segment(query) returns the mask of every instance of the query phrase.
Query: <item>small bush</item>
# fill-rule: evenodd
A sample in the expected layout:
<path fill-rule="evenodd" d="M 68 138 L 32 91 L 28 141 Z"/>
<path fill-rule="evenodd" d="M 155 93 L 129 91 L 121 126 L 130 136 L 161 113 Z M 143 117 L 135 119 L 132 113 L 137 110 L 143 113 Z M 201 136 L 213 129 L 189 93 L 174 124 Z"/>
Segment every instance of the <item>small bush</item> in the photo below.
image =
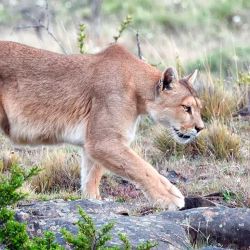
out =
<path fill-rule="evenodd" d="M 39 170 L 37 167 L 33 168 L 28 171 L 26 171 L 21 168 L 17 165 L 13 165 L 10 170 L 10 174 L 6 175 L 0 173 L 0 208 L 3 208 L 7 206 L 13 205 L 25 197 L 25 196 L 26 195 L 19 191 L 25 181 L 29 180 L 34 175 L 38 174 Z"/>
<path fill-rule="evenodd" d="M 77 223 L 78 229 L 78 234 L 74 235 L 65 229 L 62 229 L 61 231 L 65 240 L 76 250 L 100 250 L 104 249 L 109 250 L 122 250 L 120 249 L 132 250 L 132 246 L 129 241 L 126 235 L 118 232 L 119 239 L 122 241 L 122 245 L 118 247 L 110 247 L 106 245 L 112 238 L 111 231 L 114 226 L 114 222 L 110 222 L 106 224 L 99 229 L 95 225 L 92 219 L 83 209 L 79 208 L 80 219 Z M 154 242 L 147 241 L 138 245 L 135 249 L 140 250 L 149 250 L 158 244 Z"/>
<path fill-rule="evenodd" d="M 78 228 L 78 233 L 76 236 L 71 233 L 65 229 L 62 229 L 61 231 L 65 239 L 70 245 L 75 247 L 75 249 L 87 249 L 85 250 L 92 249 L 100 249 L 101 246 L 104 247 L 108 241 L 112 239 L 110 232 L 114 225 L 115 224 L 111 222 L 105 225 L 99 230 L 97 230 L 96 226 L 95 226 L 93 221 L 80 207 L 79 209 L 79 213 L 81 217 L 81 219 L 77 222 Z"/>
<path fill-rule="evenodd" d="M 36 237 L 32 239 L 28 235 L 25 224 L 16 221 L 14 211 L 9 209 L 10 205 L 11 207 L 26 196 L 20 190 L 25 181 L 26 181 L 38 173 L 39 169 L 36 167 L 26 171 L 17 165 L 11 167 L 9 175 L 4 175 L 0 173 L 0 248 L 4 245 L 4 249 L 9 250 L 64 250 L 64 247 L 55 242 L 55 235 L 51 232 L 44 232 L 43 237 Z M 114 226 L 114 222 L 107 223 L 98 230 L 91 217 L 89 217 L 81 208 L 79 211 L 81 217 L 77 224 L 79 230 L 77 235 L 74 235 L 65 229 L 62 229 L 62 233 L 67 243 L 71 245 L 73 249 L 100 250 L 104 249 L 108 250 L 117 250 L 124 249 L 131 250 L 132 248 L 126 235 L 118 233 L 119 238 L 122 242 L 121 246 L 111 247 L 106 246 L 106 243 L 112 239 L 112 237 L 110 233 Z M 157 245 L 156 243 L 148 241 L 140 244 L 135 249 L 142 250 L 148 250 Z"/>
<path fill-rule="evenodd" d="M 7 247 L 4 249 L 13 249 L 17 250 L 30 249 L 39 249 L 37 248 L 31 248 L 31 243 L 28 235 L 26 231 L 26 225 L 22 223 L 17 222 L 14 217 L 14 212 L 7 207 L 12 206 L 25 197 L 25 194 L 19 191 L 25 181 L 29 180 L 33 176 L 39 172 L 38 168 L 32 168 L 28 171 L 26 171 L 17 165 L 13 165 L 10 170 L 10 174 L 6 175 L 0 174 L 0 244 L 3 244 Z"/>

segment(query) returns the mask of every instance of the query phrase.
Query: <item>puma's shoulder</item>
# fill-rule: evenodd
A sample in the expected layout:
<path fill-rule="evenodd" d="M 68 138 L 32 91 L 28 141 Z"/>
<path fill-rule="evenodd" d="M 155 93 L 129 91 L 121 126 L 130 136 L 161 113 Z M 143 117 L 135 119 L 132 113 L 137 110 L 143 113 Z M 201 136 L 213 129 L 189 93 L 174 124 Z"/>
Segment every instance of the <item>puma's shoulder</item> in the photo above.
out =
<path fill-rule="evenodd" d="M 133 64 L 144 65 L 148 65 L 145 63 L 133 54 L 124 46 L 120 44 L 115 43 L 110 45 L 109 46 L 100 52 L 96 54 L 96 57 L 100 57 L 99 58 L 117 62 L 118 61 L 122 62 L 124 66 L 127 62 L 127 64 Z"/>

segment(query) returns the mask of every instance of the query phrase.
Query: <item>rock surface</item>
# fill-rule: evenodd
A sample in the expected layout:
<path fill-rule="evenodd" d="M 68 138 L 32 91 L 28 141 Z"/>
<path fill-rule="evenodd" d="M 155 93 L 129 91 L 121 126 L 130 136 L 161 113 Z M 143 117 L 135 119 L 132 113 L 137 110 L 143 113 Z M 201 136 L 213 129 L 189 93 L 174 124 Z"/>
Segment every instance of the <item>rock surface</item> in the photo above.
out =
<path fill-rule="evenodd" d="M 204 208 L 198 208 L 174 212 L 167 211 L 140 216 L 135 212 L 137 208 L 135 204 L 126 204 L 111 202 L 100 202 L 87 200 L 73 201 L 66 202 L 62 200 L 54 200 L 56 201 L 40 202 L 20 206 L 16 211 L 16 216 L 19 221 L 27 222 L 29 233 L 34 236 L 41 235 L 44 230 L 50 230 L 55 232 L 57 241 L 63 243 L 63 239 L 60 233 L 60 228 L 64 227 L 73 232 L 77 231 L 75 224 L 79 217 L 78 212 L 78 206 L 82 207 L 94 220 L 98 227 L 111 220 L 115 221 L 114 233 L 121 232 L 126 233 L 132 244 L 135 245 L 142 241 L 151 240 L 158 241 L 158 246 L 154 249 L 192 249 L 191 243 L 195 243 L 198 240 L 211 242 L 215 244 L 218 243 L 228 249 L 249 249 L 250 245 L 250 209 L 216 207 Z M 119 239 L 114 237 L 111 243 L 115 245 L 120 243 Z"/>

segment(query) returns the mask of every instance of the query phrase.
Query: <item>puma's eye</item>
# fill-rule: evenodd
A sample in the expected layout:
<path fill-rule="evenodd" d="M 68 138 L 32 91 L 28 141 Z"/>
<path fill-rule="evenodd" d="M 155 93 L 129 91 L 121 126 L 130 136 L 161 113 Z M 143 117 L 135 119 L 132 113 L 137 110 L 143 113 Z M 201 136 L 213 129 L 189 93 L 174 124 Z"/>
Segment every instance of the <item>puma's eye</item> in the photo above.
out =
<path fill-rule="evenodd" d="M 183 108 L 185 112 L 187 112 L 191 114 L 191 107 L 190 106 L 182 105 Z"/>

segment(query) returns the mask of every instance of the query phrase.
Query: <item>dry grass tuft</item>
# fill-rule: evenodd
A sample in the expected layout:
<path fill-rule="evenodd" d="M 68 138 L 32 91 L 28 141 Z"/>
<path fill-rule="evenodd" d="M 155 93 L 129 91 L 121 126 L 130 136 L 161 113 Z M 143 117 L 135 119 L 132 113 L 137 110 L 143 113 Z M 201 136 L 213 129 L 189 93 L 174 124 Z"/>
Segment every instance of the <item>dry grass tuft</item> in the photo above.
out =
<path fill-rule="evenodd" d="M 208 125 L 208 129 L 202 131 L 198 138 L 193 142 L 191 144 L 181 145 L 175 142 L 171 137 L 166 129 L 162 129 L 155 132 L 154 145 L 157 149 L 163 153 L 165 158 L 166 157 L 185 155 L 188 157 L 194 157 L 198 155 L 205 157 L 213 156 L 217 159 L 222 159 L 229 160 L 233 158 L 237 160 L 241 158 L 240 151 L 240 137 L 230 131 L 228 127 L 219 120 L 215 120 L 210 124 Z"/>
<path fill-rule="evenodd" d="M 0 162 L 0 173 L 3 172 L 10 170 L 11 166 L 21 163 L 21 160 L 19 155 L 15 151 L 11 151 L 7 150 L 3 152 L 2 153 L 2 160 Z"/>
<path fill-rule="evenodd" d="M 200 89 L 200 93 L 199 96 L 203 103 L 202 116 L 205 121 L 208 121 L 214 118 L 219 119 L 226 119 L 231 118 L 233 113 L 238 109 L 239 105 L 239 101 L 243 95 L 244 94 L 241 94 L 239 90 L 235 91 L 231 89 L 227 89 L 219 84 L 214 84 L 211 86 L 204 86 Z"/>
<path fill-rule="evenodd" d="M 171 135 L 169 133 L 167 129 L 161 128 L 154 132 L 155 135 L 154 140 L 154 145 L 158 150 L 164 154 L 164 157 L 179 156 L 184 155 L 194 157 L 198 155 L 204 155 L 207 151 L 207 131 L 202 132 L 197 139 L 193 142 L 189 144 L 185 144 L 185 145 L 175 142 Z"/>
<path fill-rule="evenodd" d="M 236 159 L 240 159 L 240 137 L 234 133 L 231 132 L 226 125 L 222 124 L 219 120 L 215 120 L 209 125 L 208 130 L 208 140 L 209 142 L 208 147 L 214 156 L 218 159 L 225 159 L 229 160 L 233 158 Z"/>
<path fill-rule="evenodd" d="M 75 154 L 71 154 L 61 151 L 51 153 L 44 158 L 40 164 L 42 171 L 38 175 L 33 178 L 31 182 L 31 186 L 35 189 L 36 192 L 43 193 L 52 192 L 62 190 L 68 190 L 74 191 L 79 189 L 80 181 L 80 167 L 78 158 Z"/>
<path fill-rule="evenodd" d="M 155 137 L 154 138 L 154 146 L 159 150 L 166 156 L 172 156 L 172 155 L 176 156 L 180 155 L 184 153 L 185 146 L 180 144 L 176 143 L 172 137 L 166 129 L 162 128 L 158 129 L 157 127 L 157 130 L 154 130 Z"/>
<path fill-rule="evenodd" d="M 196 139 L 195 141 L 194 141 L 190 144 L 186 145 L 186 152 L 188 152 L 188 154 L 193 156 L 200 155 L 204 156 L 207 155 L 208 151 L 208 132 L 207 130 L 203 130 Z"/>

